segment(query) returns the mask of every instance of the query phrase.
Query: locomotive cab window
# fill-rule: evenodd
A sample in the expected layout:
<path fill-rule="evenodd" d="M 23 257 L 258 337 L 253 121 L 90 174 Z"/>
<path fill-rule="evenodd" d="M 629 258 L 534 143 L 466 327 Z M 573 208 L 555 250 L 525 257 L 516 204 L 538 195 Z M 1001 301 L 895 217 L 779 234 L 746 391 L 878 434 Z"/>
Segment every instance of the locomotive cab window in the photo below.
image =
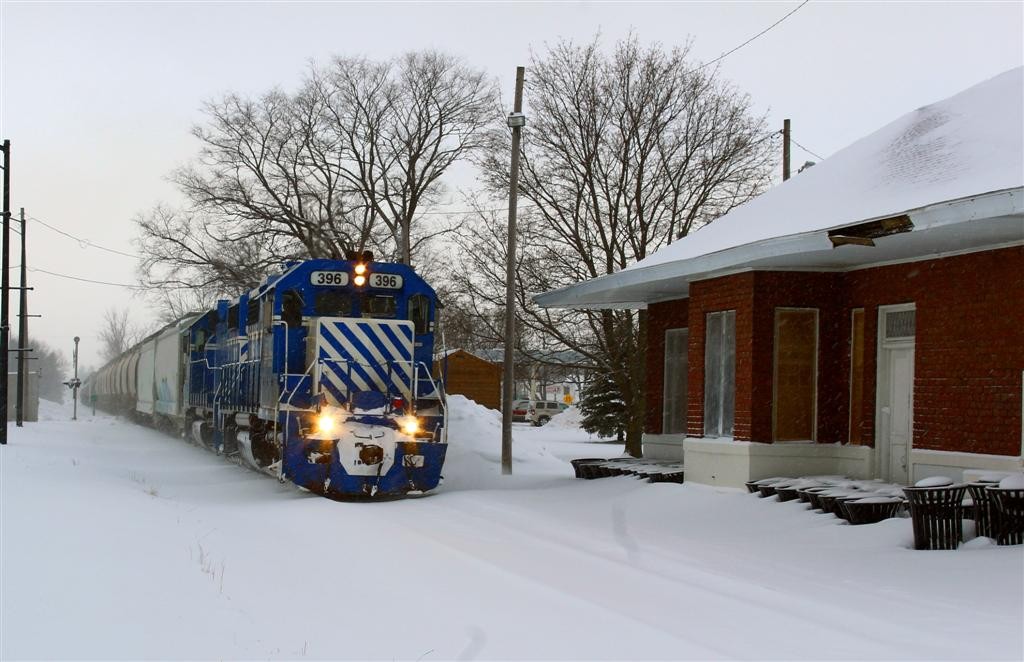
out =
<path fill-rule="evenodd" d="M 294 290 L 287 290 L 282 294 L 281 317 L 286 324 L 288 328 L 296 328 L 302 325 L 302 310 L 303 302 L 299 293 Z"/>
<path fill-rule="evenodd" d="M 396 315 L 396 297 L 387 295 L 366 295 L 362 302 L 362 316 L 365 318 L 394 318 Z"/>
<path fill-rule="evenodd" d="M 228 310 L 227 322 L 229 330 L 234 330 L 238 328 L 239 322 L 239 307 L 236 303 L 236 305 L 230 307 Z"/>
<path fill-rule="evenodd" d="M 429 329 L 430 313 L 430 301 L 427 296 L 418 294 L 410 297 L 408 304 L 408 319 L 413 322 L 414 326 L 415 334 L 419 335 L 428 333 Z"/>
<path fill-rule="evenodd" d="M 352 307 L 351 295 L 347 292 L 339 291 L 328 291 L 317 292 L 315 299 L 315 311 L 318 316 L 338 316 L 343 317 L 351 315 Z"/>

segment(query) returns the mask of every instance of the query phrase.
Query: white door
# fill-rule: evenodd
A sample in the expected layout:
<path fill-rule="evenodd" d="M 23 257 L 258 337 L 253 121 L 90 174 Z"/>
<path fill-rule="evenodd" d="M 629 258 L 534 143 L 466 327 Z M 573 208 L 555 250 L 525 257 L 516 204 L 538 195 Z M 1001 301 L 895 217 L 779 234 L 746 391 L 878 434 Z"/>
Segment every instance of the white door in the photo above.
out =
<path fill-rule="evenodd" d="M 882 441 L 880 450 L 883 455 L 883 465 L 888 465 L 883 477 L 893 482 L 906 484 L 909 479 L 908 464 L 913 422 L 912 409 L 913 392 L 914 354 L 913 346 L 885 349 L 888 378 L 887 396 L 882 406 L 885 437 Z"/>
<path fill-rule="evenodd" d="M 880 477 L 893 482 L 905 484 L 909 482 L 909 458 L 912 444 L 913 422 L 914 344 L 914 308 L 900 306 L 880 311 L 880 339 L 877 400 L 878 404 L 878 417 L 877 434 Z"/>

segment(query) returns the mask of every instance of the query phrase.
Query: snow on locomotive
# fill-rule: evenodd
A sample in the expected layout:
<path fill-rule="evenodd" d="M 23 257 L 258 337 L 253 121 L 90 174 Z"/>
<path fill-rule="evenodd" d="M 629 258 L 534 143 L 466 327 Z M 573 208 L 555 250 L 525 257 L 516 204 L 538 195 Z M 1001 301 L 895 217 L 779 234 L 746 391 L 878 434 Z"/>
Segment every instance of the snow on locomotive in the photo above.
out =
<path fill-rule="evenodd" d="M 217 453 L 239 457 L 253 467 L 330 498 L 389 497 L 423 493 L 438 486 L 447 447 L 446 411 L 443 384 L 432 375 L 438 305 L 435 291 L 407 265 L 373 262 L 369 252 L 343 260 L 316 259 L 287 265 L 283 272 L 267 278 L 260 286 L 232 300 L 220 300 L 215 309 L 165 327 L 101 369 L 89 379 L 81 395 L 104 409 L 131 412 L 159 426 L 173 426 Z"/>

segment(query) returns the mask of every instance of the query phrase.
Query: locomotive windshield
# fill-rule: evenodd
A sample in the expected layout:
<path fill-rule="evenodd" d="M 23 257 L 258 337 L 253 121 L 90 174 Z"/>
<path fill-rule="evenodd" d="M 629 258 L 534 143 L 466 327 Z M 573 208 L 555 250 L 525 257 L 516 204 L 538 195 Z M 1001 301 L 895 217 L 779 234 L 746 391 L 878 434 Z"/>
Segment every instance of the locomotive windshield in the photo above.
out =
<path fill-rule="evenodd" d="M 339 316 L 346 317 L 351 315 L 352 309 L 352 299 L 349 293 L 341 291 L 323 291 L 317 293 L 315 299 L 315 311 L 318 316 Z"/>
<path fill-rule="evenodd" d="M 368 295 L 364 297 L 362 304 L 362 316 L 366 318 L 394 318 L 396 315 L 396 297 L 389 295 Z"/>

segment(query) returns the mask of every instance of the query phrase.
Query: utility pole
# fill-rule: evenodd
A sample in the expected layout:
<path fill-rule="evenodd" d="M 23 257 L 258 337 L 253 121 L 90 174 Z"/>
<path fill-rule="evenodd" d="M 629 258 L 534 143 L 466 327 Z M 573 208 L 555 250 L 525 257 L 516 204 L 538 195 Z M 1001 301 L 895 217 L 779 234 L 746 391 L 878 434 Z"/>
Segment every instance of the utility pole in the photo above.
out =
<path fill-rule="evenodd" d="M 11 152 L 10 140 L 5 139 L 2 144 L 2 151 L 4 155 L 3 178 L 2 241 L 2 259 L 0 259 L 0 326 L 0 370 L 3 374 L 2 383 L 2 396 L 0 396 L 0 445 L 5 445 L 7 440 L 8 403 L 9 331 L 8 299 L 9 289 L 9 249 L 10 211 L 10 186 Z"/>
<path fill-rule="evenodd" d="M 789 180 L 790 176 L 790 119 L 784 119 L 784 124 L 782 132 L 783 136 L 783 181 Z"/>
<path fill-rule="evenodd" d="M 27 370 L 28 337 L 27 312 L 27 276 L 26 253 L 26 229 L 24 208 L 20 208 L 21 249 L 19 318 L 18 367 L 16 405 L 16 425 L 22 428 L 24 420 L 24 405 Z"/>
<path fill-rule="evenodd" d="M 509 116 L 507 122 L 512 129 L 512 144 L 508 223 L 508 242 L 506 280 L 506 300 L 504 346 L 504 367 L 502 407 L 502 473 L 509 476 L 512 472 L 512 402 L 514 395 L 514 363 L 515 307 L 514 285 L 516 258 L 516 222 L 521 131 L 526 122 L 526 118 L 522 113 L 522 103 L 525 69 L 521 66 L 516 68 L 516 80 L 513 112 Z"/>

